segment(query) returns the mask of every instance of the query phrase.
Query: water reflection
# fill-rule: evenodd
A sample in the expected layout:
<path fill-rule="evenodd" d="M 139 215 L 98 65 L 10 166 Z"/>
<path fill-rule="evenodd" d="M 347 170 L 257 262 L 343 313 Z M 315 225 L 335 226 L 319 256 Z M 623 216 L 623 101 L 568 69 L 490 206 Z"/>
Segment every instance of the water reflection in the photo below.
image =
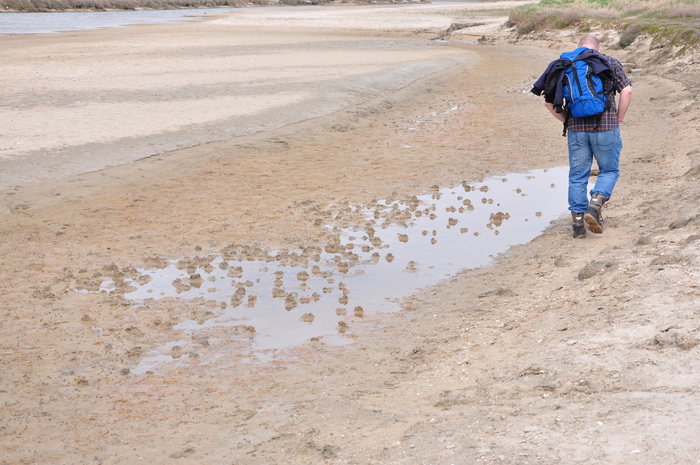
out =
<path fill-rule="evenodd" d="M 251 338 L 254 349 L 289 348 L 321 335 L 326 343 L 340 344 L 351 342 L 352 328 L 374 313 L 396 311 L 399 299 L 425 286 L 437 283 L 461 270 L 486 265 L 493 255 L 506 251 L 509 246 L 530 241 L 566 210 L 566 168 L 559 168 L 490 179 L 481 184 L 464 184 L 448 188 L 434 187 L 428 194 L 403 198 L 391 198 L 363 206 L 331 205 L 327 210 L 328 221 L 320 226 L 332 231 L 334 240 L 323 246 L 312 246 L 297 250 L 267 251 L 251 245 L 229 245 L 217 256 L 195 257 L 164 263 L 151 269 L 137 270 L 119 283 L 107 282 L 102 287 L 118 290 L 136 304 L 158 305 L 158 300 L 166 297 L 207 301 L 210 313 L 207 318 L 183 321 L 173 328 L 194 333 L 212 328 L 229 328 L 228 336 Z M 344 213 L 364 217 L 361 225 L 338 227 L 336 223 L 345 223 Z"/>

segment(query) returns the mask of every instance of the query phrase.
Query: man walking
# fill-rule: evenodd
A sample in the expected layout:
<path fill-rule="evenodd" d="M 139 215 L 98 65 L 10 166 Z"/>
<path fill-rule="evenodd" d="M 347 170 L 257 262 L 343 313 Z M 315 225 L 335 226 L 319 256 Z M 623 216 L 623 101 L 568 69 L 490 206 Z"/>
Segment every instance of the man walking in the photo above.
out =
<path fill-rule="evenodd" d="M 619 174 L 620 153 L 623 145 L 620 134 L 620 125 L 623 121 L 631 101 L 632 91 L 631 85 L 620 62 L 616 59 L 599 53 L 600 45 L 597 37 L 589 35 L 582 38 L 579 42 L 579 48 L 584 47 L 594 52 L 583 52 L 599 57 L 601 62 L 607 62 L 610 72 L 601 75 L 604 93 L 610 100 L 609 106 L 600 115 L 581 117 L 570 116 L 545 95 L 545 105 L 554 117 L 565 124 L 565 131 L 568 130 L 569 174 L 568 200 L 573 222 L 573 238 L 581 238 L 586 236 L 586 226 L 593 233 L 599 234 L 603 232 L 601 209 L 606 201 L 610 199 Z M 600 169 L 589 202 L 587 192 L 587 186 L 594 156 Z M 620 93 L 619 104 L 615 102 L 614 92 Z"/>

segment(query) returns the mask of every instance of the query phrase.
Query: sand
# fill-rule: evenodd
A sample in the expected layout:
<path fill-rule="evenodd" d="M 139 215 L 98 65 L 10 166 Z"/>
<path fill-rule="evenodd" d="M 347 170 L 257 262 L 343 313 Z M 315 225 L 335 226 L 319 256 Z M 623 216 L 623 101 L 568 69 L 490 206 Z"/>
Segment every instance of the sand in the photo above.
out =
<path fill-rule="evenodd" d="M 338 314 L 334 335 L 323 328 L 301 345 L 256 354 L 256 329 L 243 320 L 194 332 L 176 329 L 186 320 L 204 325 L 222 311 L 208 302 L 168 298 L 135 305 L 124 298 L 131 278 L 147 280 L 137 269 L 160 267 L 179 259 L 183 268 L 211 265 L 216 257 L 254 258 L 285 250 L 313 255 L 323 248 L 339 253 L 338 278 L 353 256 L 338 251 L 338 229 L 364 221 L 355 207 L 376 205 L 380 199 L 402 199 L 510 173 L 566 165 L 561 127 L 528 90 L 547 62 L 574 44 L 575 32 L 520 40 L 498 26 L 493 12 L 455 13 L 449 4 L 441 24 L 430 10 L 424 26 L 396 27 L 398 11 L 411 21 L 422 14 L 418 8 L 348 10 L 345 24 L 340 12 L 243 12 L 205 22 L 35 36 L 0 37 L 3 66 L 1 161 L 0 287 L 2 375 L 0 379 L 0 463 L 330 463 L 696 463 L 699 453 L 698 344 L 699 146 L 696 61 L 691 56 L 658 63 L 645 37 L 626 50 L 610 50 L 617 40 L 612 31 L 599 31 L 606 49 L 633 68 L 634 101 L 624 125 L 623 175 L 605 212 L 603 235 L 573 241 L 567 214 L 554 221 L 541 236 L 495 257 L 491 265 L 461 272 L 401 299 L 399 312 L 376 313 L 354 306 L 351 288 L 346 315 Z M 451 33 L 449 42 L 434 42 L 452 22 L 480 21 L 490 24 Z M 171 361 L 139 374 L 137 367 L 154 352 Z M 312 328 L 317 321 L 300 305 L 289 310 Z M 96 292 L 110 281 L 114 292 Z M 182 286 L 198 284 L 194 274 Z M 354 343 L 337 345 L 337 336 Z"/>
<path fill-rule="evenodd" d="M 403 88 L 411 82 L 464 61 L 467 54 L 449 47 L 420 40 L 399 40 L 325 32 L 301 31 L 219 25 L 214 21 L 205 23 L 75 32 L 56 35 L 46 34 L 27 40 L 25 36 L 4 37 L 3 61 L 12 65 L 3 67 L 3 136 L 0 143 L 0 188 L 48 179 L 56 179 L 119 164 L 184 147 L 272 129 L 338 111 L 352 104 Z"/>

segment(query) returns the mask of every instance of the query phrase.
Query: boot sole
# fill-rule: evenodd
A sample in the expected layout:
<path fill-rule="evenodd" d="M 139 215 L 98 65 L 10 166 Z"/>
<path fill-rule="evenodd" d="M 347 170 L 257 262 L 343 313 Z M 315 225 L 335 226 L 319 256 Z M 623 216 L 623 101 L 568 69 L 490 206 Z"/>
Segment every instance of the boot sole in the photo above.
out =
<path fill-rule="evenodd" d="M 602 226 L 594 216 L 587 212 L 584 216 L 584 221 L 589 230 L 593 233 L 598 234 L 602 234 L 603 230 Z"/>

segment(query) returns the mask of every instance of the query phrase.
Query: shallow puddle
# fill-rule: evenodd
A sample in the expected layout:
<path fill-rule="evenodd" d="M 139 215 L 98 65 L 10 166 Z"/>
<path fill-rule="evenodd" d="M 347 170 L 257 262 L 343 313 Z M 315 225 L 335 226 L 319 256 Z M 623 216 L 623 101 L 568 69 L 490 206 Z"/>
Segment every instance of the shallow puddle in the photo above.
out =
<path fill-rule="evenodd" d="M 348 228 L 319 224 L 335 233 L 336 243 L 300 250 L 266 251 L 253 247 L 231 246 L 223 250 L 221 256 L 174 261 L 164 268 L 138 270 L 140 277 L 124 281 L 133 290 L 123 296 L 137 304 L 152 303 L 164 297 L 207 300 L 216 315 L 205 320 L 182 322 L 173 328 L 194 334 L 205 329 L 230 327 L 230 337 L 250 337 L 253 350 L 280 349 L 304 343 L 317 336 L 325 343 L 340 344 L 352 342 L 352 329 L 378 312 L 398 311 L 400 299 L 423 287 L 438 283 L 462 270 L 486 265 L 493 256 L 506 251 L 510 246 L 530 241 L 566 211 L 566 167 L 493 178 L 479 184 L 463 184 L 448 188 L 434 188 L 433 192 L 409 198 L 384 200 L 369 206 L 330 206 L 364 216 L 364 224 Z M 173 359 L 162 350 L 146 357 L 133 372 L 140 373 Z"/>

